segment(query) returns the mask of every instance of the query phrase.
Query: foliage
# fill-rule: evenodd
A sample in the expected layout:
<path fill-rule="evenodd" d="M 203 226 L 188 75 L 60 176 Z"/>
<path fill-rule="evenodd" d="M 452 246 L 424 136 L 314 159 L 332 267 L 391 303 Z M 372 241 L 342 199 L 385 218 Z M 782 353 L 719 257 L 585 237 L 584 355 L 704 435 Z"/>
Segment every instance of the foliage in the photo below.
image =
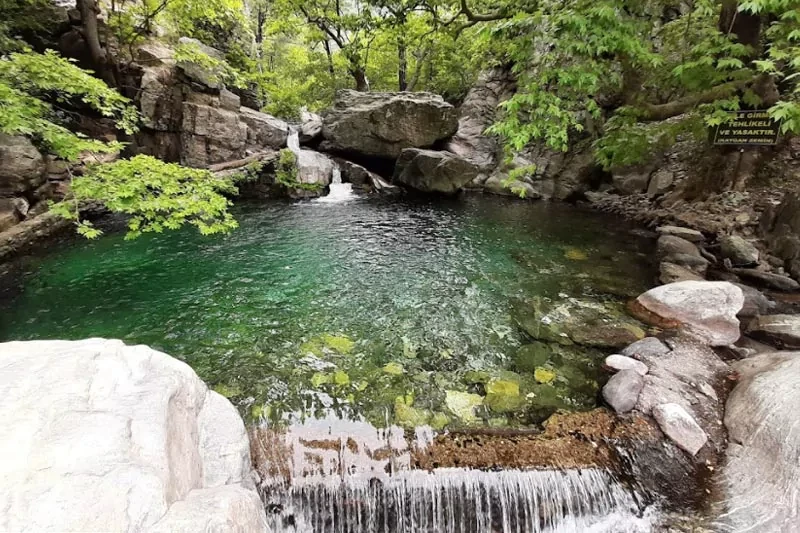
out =
<path fill-rule="evenodd" d="M 76 222 L 79 233 L 89 238 L 96 238 L 102 233 L 89 222 L 81 219 L 74 207 L 76 203 L 87 201 L 100 201 L 113 212 L 129 215 L 127 238 L 135 238 L 144 233 L 177 229 L 186 224 L 194 226 L 204 235 L 227 232 L 237 227 L 237 223 L 227 210 L 231 203 L 224 195 L 237 193 L 232 181 L 214 176 L 209 170 L 189 168 L 163 162 L 149 156 L 139 155 L 132 158 L 91 166 L 85 174 L 72 180 L 72 199 L 51 206 L 54 212 Z"/>
<path fill-rule="evenodd" d="M 293 187 L 298 181 L 298 177 L 297 158 L 293 151 L 287 148 L 285 148 L 279 151 L 279 158 L 276 164 L 276 182 L 287 187 Z"/>
<path fill-rule="evenodd" d="M 226 61 L 208 54 L 195 42 L 182 42 L 175 47 L 174 52 L 174 59 L 179 62 L 184 62 L 194 64 L 207 73 L 209 82 L 214 83 L 224 82 L 226 84 L 238 87 L 245 87 L 245 82 L 243 76 Z"/>
<path fill-rule="evenodd" d="M 482 36 L 504 52 L 498 56 L 511 61 L 519 81 L 517 93 L 504 104 L 505 116 L 489 130 L 503 138 L 509 152 L 518 152 L 537 139 L 558 150 L 567 150 L 576 137 L 591 135 L 598 137 L 595 147 L 599 162 L 607 169 L 634 164 L 674 142 L 680 136 L 705 137 L 705 126 L 713 126 L 732 119 L 729 111 L 760 106 L 768 94 L 763 88 L 774 82 L 780 90 L 780 99 L 770 107 L 770 114 L 781 122 L 782 132 L 800 132 L 800 108 L 797 83 L 800 76 L 800 29 L 800 3 L 795 0 L 744 0 L 737 5 L 744 39 L 748 30 L 745 14 L 760 14 L 768 28 L 763 34 L 764 50 L 744 42 L 733 31 L 735 18 L 724 24 L 723 4 L 710 0 L 696 0 L 690 9 L 674 10 L 670 4 L 655 1 L 633 2 L 621 0 L 569 0 L 562 2 L 544 1 L 534 11 L 508 6 L 507 15 L 484 26 Z"/>
<path fill-rule="evenodd" d="M 49 50 L 42 54 L 29 51 L 11 53 L 0 61 L 0 132 L 11 135 L 27 135 L 38 141 L 45 150 L 67 161 L 76 161 L 83 152 L 114 152 L 120 150 L 121 144 L 92 140 L 71 131 L 59 123 L 58 113 L 68 106 L 85 105 L 104 116 L 115 119 L 119 128 L 131 134 L 136 130 L 137 112 L 128 100 L 86 71 L 79 68 L 72 62 Z"/>

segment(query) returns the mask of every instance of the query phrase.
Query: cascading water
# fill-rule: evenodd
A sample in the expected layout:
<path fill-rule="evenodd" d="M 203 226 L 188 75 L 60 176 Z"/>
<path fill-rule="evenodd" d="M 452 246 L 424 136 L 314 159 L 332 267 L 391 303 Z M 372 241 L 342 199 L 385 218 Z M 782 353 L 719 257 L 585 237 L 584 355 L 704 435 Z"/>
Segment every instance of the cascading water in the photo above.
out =
<path fill-rule="evenodd" d="M 332 180 L 329 189 L 329 193 L 327 196 L 316 199 L 315 201 L 321 203 L 338 203 L 348 201 L 355 198 L 355 196 L 352 191 L 352 184 L 348 183 L 343 183 L 341 177 L 341 170 L 335 163 L 332 172 Z"/>
<path fill-rule="evenodd" d="M 321 203 L 339 203 L 348 201 L 355 198 L 355 196 L 352 191 L 352 184 L 342 182 L 341 171 L 337 164 L 334 162 L 331 174 L 331 182 L 329 186 L 329 194 L 324 197 L 319 198 L 314 201 Z M 303 161 L 303 153 L 299 143 L 299 134 L 297 130 L 292 127 L 287 138 L 287 146 L 295 155 L 298 161 Z"/>
<path fill-rule="evenodd" d="M 506 533 L 650 532 L 655 518 L 651 511 L 641 512 L 636 495 L 605 469 L 595 468 L 560 470 L 510 470 L 486 471 L 457 468 L 439 468 L 432 471 L 411 469 L 411 450 L 400 428 L 377 429 L 364 422 L 313 420 L 283 431 L 260 428 L 251 434 L 255 460 L 262 478 L 261 491 L 266 506 L 270 532 L 277 533 Z M 426 446 L 432 436 L 418 429 L 415 447 Z"/>

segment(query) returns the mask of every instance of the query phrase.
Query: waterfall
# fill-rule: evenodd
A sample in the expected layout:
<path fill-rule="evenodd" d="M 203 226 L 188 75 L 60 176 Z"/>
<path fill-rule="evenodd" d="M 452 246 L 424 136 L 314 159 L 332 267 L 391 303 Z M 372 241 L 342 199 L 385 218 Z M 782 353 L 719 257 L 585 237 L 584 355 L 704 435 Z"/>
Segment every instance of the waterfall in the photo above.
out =
<path fill-rule="evenodd" d="M 299 133 L 294 127 L 290 127 L 289 133 L 287 139 L 287 146 L 299 159 L 301 151 L 299 140 Z"/>
<path fill-rule="evenodd" d="M 605 469 L 593 468 L 558 470 L 510 470 L 488 471 L 441 467 L 432 471 L 412 469 L 411 450 L 430 441 L 431 435 L 416 433 L 416 444 L 408 444 L 400 428 L 377 429 L 363 422 L 315 420 L 294 427 L 285 432 L 260 429 L 250 434 L 255 460 L 261 478 L 260 491 L 265 501 L 270 533 L 623 533 L 645 533 L 651 531 L 656 518 L 654 510 L 641 510 L 636 495 Z"/>
<path fill-rule="evenodd" d="M 600 469 L 564 470 L 508 470 L 492 472 L 449 468 L 432 471 L 413 470 L 392 474 L 387 480 L 312 476 L 285 487 L 265 491 L 270 529 L 274 533 L 496 533 L 580 532 L 585 531 L 650 532 L 650 518 L 638 516 L 638 508 L 631 494 L 608 473 Z"/>
<path fill-rule="evenodd" d="M 327 196 L 316 199 L 315 201 L 321 203 L 339 203 L 348 201 L 356 198 L 352 191 L 352 184 L 348 183 L 342 183 L 341 171 L 338 165 L 334 161 L 332 172 L 332 179 L 329 188 L 329 193 Z"/>

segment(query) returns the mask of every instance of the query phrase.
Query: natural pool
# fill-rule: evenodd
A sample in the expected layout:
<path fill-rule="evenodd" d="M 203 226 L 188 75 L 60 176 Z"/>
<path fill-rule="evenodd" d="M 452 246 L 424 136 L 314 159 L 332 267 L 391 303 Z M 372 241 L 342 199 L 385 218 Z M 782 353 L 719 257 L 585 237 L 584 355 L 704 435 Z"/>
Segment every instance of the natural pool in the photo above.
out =
<path fill-rule="evenodd" d="M 73 239 L 52 248 L 44 255 L 23 259 L 7 273 L 0 317 L 0 340 L 105 337 L 146 344 L 187 361 L 213 388 L 229 397 L 248 416 L 276 419 L 312 415 L 331 408 L 342 416 L 360 415 L 378 426 L 394 420 L 406 426 L 454 427 L 537 423 L 558 408 L 587 409 L 595 404 L 603 354 L 610 352 L 599 343 L 551 328 L 540 334 L 538 326 L 560 316 L 575 316 L 574 305 L 600 315 L 617 316 L 625 299 L 647 289 L 652 274 L 646 257 L 652 243 L 616 219 L 568 207 L 468 195 L 459 199 L 433 200 L 363 198 L 346 203 L 280 202 L 238 205 L 235 211 L 241 227 L 228 236 L 207 238 L 188 230 L 124 241 L 119 232 L 91 242 Z"/>

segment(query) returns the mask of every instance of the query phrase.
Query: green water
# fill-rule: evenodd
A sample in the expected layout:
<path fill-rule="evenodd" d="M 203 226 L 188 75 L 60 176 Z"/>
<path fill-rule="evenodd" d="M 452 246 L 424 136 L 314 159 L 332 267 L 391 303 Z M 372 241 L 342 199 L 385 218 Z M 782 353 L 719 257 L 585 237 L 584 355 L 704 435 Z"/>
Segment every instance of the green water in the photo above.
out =
<path fill-rule="evenodd" d="M 514 313 L 535 298 L 563 299 L 568 296 L 612 302 L 645 289 L 651 274 L 645 257 L 651 243 L 631 234 L 630 228 L 614 219 L 565 207 L 474 197 L 444 201 L 362 199 L 344 204 L 276 203 L 237 206 L 240 228 L 229 236 L 207 238 L 188 230 L 126 241 L 116 232 L 92 242 L 73 239 L 14 266 L 4 283 L 13 287 L 0 301 L 0 340 L 106 337 L 147 344 L 186 361 L 212 386 L 232 399 L 247 414 L 274 418 L 312 414 L 328 407 L 346 415 L 363 415 L 379 425 L 394 416 L 411 425 L 425 421 L 454 426 L 534 422 L 540 413 L 533 375 L 514 366 L 517 349 L 529 341 L 516 325 Z M 574 350 L 544 364 L 556 377 L 548 390 L 559 397 L 555 404 L 587 409 L 595 403 L 600 352 Z M 486 379 L 473 371 L 519 383 L 524 403 L 508 410 L 477 407 L 474 418 L 460 419 L 447 404 L 447 393 L 486 395 Z"/>

